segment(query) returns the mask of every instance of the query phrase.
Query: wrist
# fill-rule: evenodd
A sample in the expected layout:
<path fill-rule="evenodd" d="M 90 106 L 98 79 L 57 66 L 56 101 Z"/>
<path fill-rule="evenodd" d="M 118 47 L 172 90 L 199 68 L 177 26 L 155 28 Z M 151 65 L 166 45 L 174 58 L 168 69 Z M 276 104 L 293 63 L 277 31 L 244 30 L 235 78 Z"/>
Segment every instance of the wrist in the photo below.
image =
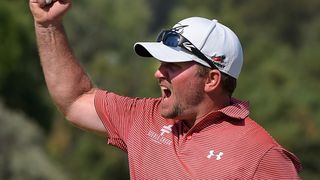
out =
<path fill-rule="evenodd" d="M 36 31 L 41 33 L 42 31 L 43 33 L 55 31 L 59 29 L 63 29 L 63 26 L 61 22 L 49 23 L 39 23 L 35 21 L 34 23 L 35 29 Z"/>
<path fill-rule="evenodd" d="M 63 26 L 61 21 L 52 22 L 48 22 L 42 23 L 44 22 L 39 22 L 35 20 L 34 22 L 35 28 L 40 29 L 49 29 L 61 27 Z"/>

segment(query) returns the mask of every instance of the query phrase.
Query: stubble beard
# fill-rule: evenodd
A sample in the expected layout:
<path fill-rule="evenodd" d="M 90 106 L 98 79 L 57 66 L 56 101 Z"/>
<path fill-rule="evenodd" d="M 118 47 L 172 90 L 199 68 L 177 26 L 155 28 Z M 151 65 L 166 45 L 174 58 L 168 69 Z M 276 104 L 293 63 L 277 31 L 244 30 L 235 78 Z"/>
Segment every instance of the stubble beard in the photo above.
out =
<path fill-rule="evenodd" d="M 198 105 L 199 105 L 203 98 L 204 97 L 203 92 L 199 92 L 201 91 L 199 90 L 194 93 L 193 92 L 193 96 L 189 96 L 184 99 L 179 98 L 175 98 L 174 104 L 171 107 L 171 108 L 166 111 L 164 106 L 161 112 L 162 117 L 167 118 L 179 120 L 184 120 L 179 118 L 182 117 L 186 116 L 185 112 Z M 169 108 L 168 106 L 167 108 Z"/>
<path fill-rule="evenodd" d="M 166 118 L 174 119 L 181 115 L 183 112 L 184 111 L 180 104 L 176 103 L 175 103 L 172 108 L 168 111 L 167 112 L 163 111 L 161 113 L 162 116 Z"/>

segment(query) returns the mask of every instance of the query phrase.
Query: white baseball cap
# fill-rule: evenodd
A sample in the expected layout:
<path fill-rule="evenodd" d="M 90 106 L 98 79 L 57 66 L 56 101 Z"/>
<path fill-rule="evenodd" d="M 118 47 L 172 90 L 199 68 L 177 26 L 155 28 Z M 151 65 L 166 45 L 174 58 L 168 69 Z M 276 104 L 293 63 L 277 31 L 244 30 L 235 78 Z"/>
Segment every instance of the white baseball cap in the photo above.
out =
<path fill-rule="evenodd" d="M 185 38 L 189 43 L 181 45 L 172 45 L 163 42 L 166 41 L 162 39 L 156 40 L 159 42 L 137 42 L 134 46 L 135 52 L 139 55 L 145 57 L 153 57 L 164 62 L 182 62 L 195 61 L 205 66 L 210 67 L 211 62 L 204 61 L 197 53 L 192 53 L 195 51 L 188 50 L 190 45 L 202 54 L 208 59 L 213 62 L 216 68 L 225 73 L 237 79 L 239 76 L 243 62 L 243 54 L 241 45 L 239 39 L 232 30 L 215 20 L 211 20 L 200 17 L 192 17 L 179 21 L 171 30 L 163 31 L 164 32 L 175 32 Z"/>

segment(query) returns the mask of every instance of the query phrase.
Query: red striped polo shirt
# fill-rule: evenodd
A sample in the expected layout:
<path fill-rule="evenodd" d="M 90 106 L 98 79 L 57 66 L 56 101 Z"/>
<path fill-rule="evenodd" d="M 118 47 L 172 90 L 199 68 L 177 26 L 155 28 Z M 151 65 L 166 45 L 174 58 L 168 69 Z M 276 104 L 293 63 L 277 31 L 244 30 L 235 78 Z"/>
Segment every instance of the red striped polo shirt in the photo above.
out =
<path fill-rule="evenodd" d="M 159 110 L 160 98 L 132 98 L 120 96 L 113 93 L 99 90 L 96 94 L 95 99 L 95 104 L 96 110 L 107 131 L 107 135 L 108 143 L 117 147 L 128 153 L 128 157 L 131 179 L 299 179 L 298 172 L 301 168 L 299 161 L 294 155 L 283 148 L 260 126 L 249 117 L 248 103 L 233 99 L 232 104 L 218 111 L 210 113 L 202 119 L 190 129 L 183 121 L 175 122 L 170 119 L 166 119 L 161 116 Z"/>

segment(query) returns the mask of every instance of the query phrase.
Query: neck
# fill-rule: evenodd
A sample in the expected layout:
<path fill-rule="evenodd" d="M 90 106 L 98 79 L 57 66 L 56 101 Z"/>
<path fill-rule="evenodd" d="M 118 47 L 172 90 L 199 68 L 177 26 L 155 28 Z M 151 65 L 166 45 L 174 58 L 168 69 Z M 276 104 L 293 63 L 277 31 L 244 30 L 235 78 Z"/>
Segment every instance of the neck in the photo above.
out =
<path fill-rule="evenodd" d="M 194 117 L 188 120 L 185 120 L 186 125 L 190 128 L 191 128 L 201 121 L 204 117 L 213 112 L 215 112 L 229 105 L 230 105 L 231 99 L 229 96 L 220 94 L 219 96 L 209 96 L 205 97 L 203 102 L 200 104 L 199 105 Z"/>

